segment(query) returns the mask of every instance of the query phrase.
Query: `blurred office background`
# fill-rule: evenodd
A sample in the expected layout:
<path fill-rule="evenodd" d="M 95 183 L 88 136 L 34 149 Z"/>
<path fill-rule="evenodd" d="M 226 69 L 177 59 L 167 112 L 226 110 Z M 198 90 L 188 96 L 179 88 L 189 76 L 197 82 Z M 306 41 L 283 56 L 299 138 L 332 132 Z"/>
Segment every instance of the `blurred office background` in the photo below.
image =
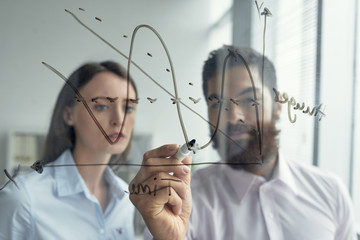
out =
<path fill-rule="evenodd" d="M 322 104 L 326 116 L 321 119 L 296 112 L 297 121 L 290 124 L 287 114 L 287 106 L 283 105 L 283 115 L 279 126 L 281 130 L 281 150 L 286 157 L 328 170 L 340 176 L 350 192 L 355 208 L 358 230 L 360 230 L 360 91 L 359 0 L 333 1 L 296 0 L 292 1 L 265 0 L 261 1 L 246 0 L 148 1 L 144 0 L 132 1 L 114 0 L 96 1 L 2 0 L 0 7 L 0 170 L 6 169 L 10 172 L 19 164 L 25 168 L 39 158 L 43 141 L 57 95 L 64 81 L 43 65 L 42 61 L 51 65 L 66 76 L 86 61 L 116 60 L 126 66 L 128 61 L 79 24 L 65 9 L 72 11 L 87 25 L 125 54 L 129 54 L 130 41 L 134 28 L 140 24 L 148 24 L 155 28 L 163 38 L 172 57 L 181 100 L 206 119 L 207 115 L 206 104 L 201 87 L 202 64 L 210 51 L 225 44 L 232 44 L 240 46 L 250 46 L 262 53 L 263 49 L 265 16 L 261 14 L 267 8 L 273 16 L 266 16 L 265 54 L 274 62 L 279 82 L 278 91 L 287 93 L 310 108 Z M 171 97 L 132 65 L 131 72 L 137 84 L 139 95 L 134 141 L 130 161 L 141 164 L 143 152 L 166 143 L 184 143 L 185 139 L 181 130 L 175 106 L 171 101 Z M 133 53 L 133 60 L 170 92 L 174 92 L 170 73 L 166 71 L 170 66 L 159 40 L 150 30 L 143 28 L 137 32 Z M 186 108 L 181 108 L 188 136 L 202 144 L 209 140 L 209 127 L 203 119 Z M 193 155 L 194 161 L 218 161 L 217 152 L 210 147 Z M 137 170 L 137 167 L 122 167 L 119 174 L 129 180 Z M 7 180 L 5 174 L 0 174 L 1 187 Z M 202 98 L 196 105 L 188 97 Z M 150 103 L 146 97 L 157 98 L 156 102 Z"/>

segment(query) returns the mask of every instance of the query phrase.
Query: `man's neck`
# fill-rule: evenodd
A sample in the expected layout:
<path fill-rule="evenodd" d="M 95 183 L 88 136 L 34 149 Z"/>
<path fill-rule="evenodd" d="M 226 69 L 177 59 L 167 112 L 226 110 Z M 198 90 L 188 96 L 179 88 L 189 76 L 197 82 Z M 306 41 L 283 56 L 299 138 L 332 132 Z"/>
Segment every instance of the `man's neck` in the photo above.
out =
<path fill-rule="evenodd" d="M 263 159 L 263 164 L 261 165 L 257 165 L 257 166 L 253 168 L 245 169 L 252 173 L 263 177 L 268 181 L 272 178 L 276 168 L 278 164 L 278 154 L 277 152 L 269 156 L 265 159 Z"/>

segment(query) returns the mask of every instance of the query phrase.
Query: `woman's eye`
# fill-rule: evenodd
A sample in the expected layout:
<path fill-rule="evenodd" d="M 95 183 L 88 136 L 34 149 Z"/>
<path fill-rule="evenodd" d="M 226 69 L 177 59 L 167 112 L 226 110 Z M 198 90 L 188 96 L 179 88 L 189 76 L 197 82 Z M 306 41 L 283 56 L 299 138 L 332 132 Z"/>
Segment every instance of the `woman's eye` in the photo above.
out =
<path fill-rule="evenodd" d="M 106 105 L 96 105 L 95 108 L 95 110 L 99 111 L 103 111 L 108 109 L 108 106 Z"/>
<path fill-rule="evenodd" d="M 134 111 L 134 107 L 130 106 L 126 106 L 125 108 L 125 112 L 128 113 L 130 113 Z"/>

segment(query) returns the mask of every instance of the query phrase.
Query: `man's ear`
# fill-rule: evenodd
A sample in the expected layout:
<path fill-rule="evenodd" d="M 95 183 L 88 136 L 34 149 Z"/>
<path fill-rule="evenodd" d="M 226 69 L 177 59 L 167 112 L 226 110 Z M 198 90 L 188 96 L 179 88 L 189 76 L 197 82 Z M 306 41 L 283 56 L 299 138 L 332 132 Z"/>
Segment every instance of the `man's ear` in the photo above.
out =
<path fill-rule="evenodd" d="M 273 119 L 275 120 L 279 120 L 281 115 L 282 108 L 282 104 L 279 102 L 274 102 L 273 105 Z"/>
<path fill-rule="evenodd" d="M 73 126 L 74 123 L 73 118 L 73 109 L 69 107 L 65 107 L 63 113 L 63 118 L 65 123 L 70 126 Z"/>

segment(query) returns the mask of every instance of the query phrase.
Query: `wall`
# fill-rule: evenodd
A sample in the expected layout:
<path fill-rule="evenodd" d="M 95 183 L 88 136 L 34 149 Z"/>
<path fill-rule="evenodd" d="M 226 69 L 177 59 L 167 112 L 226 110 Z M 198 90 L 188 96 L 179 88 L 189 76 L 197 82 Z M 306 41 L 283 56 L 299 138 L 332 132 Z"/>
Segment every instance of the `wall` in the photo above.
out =
<path fill-rule="evenodd" d="M 127 61 L 75 21 L 76 20 L 63 10 L 68 8 L 87 24 L 121 51 L 128 55 L 132 31 L 138 24 L 150 24 L 161 34 L 170 52 L 174 66 L 180 98 L 206 118 L 205 103 L 203 99 L 195 106 L 187 97 L 203 98 L 201 87 L 201 66 L 207 55 L 207 34 L 205 30 L 208 26 L 207 1 L 160 1 L 122 1 L 117 0 L 97 1 L 60 1 L 31 0 L 0 1 L 0 82 L 0 170 L 6 169 L 7 137 L 10 131 L 21 130 L 40 132 L 46 132 L 57 95 L 64 81 L 40 63 L 44 61 L 51 65 L 67 77 L 77 67 L 86 61 L 115 60 L 126 66 Z M 153 147 L 168 143 L 185 143 L 175 109 L 169 96 L 135 68 L 131 66 L 131 73 L 136 80 L 138 87 L 140 101 L 138 108 L 135 132 L 141 134 L 153 134 Z M 164 51 L 155 36 L 148 29 L 140 29 L 135 40 L 133 60 L 171 92 L 173 91 L 171 76 L 165 69 L 169 67 Z M 208 126 L 192 113 L 181 107 L 189 138 L 196 138 L 200 143 L 208 139 Z M 158 98 L 157 102 L 152 104 L 147 101 L 147 97 Z M 207 151 L 197 155 L 201 158 L 207 158 Z M 0 174 L 0 184 L 6 180 L 4 174 Z M 149 51 L 153 57 L 146 56 Z M 79 6 L 86 11 L 79 11 Z M 101 18 L 101 22 L 94 17 Z M 125 33 L 129 38 L 124 38 Z"/>

